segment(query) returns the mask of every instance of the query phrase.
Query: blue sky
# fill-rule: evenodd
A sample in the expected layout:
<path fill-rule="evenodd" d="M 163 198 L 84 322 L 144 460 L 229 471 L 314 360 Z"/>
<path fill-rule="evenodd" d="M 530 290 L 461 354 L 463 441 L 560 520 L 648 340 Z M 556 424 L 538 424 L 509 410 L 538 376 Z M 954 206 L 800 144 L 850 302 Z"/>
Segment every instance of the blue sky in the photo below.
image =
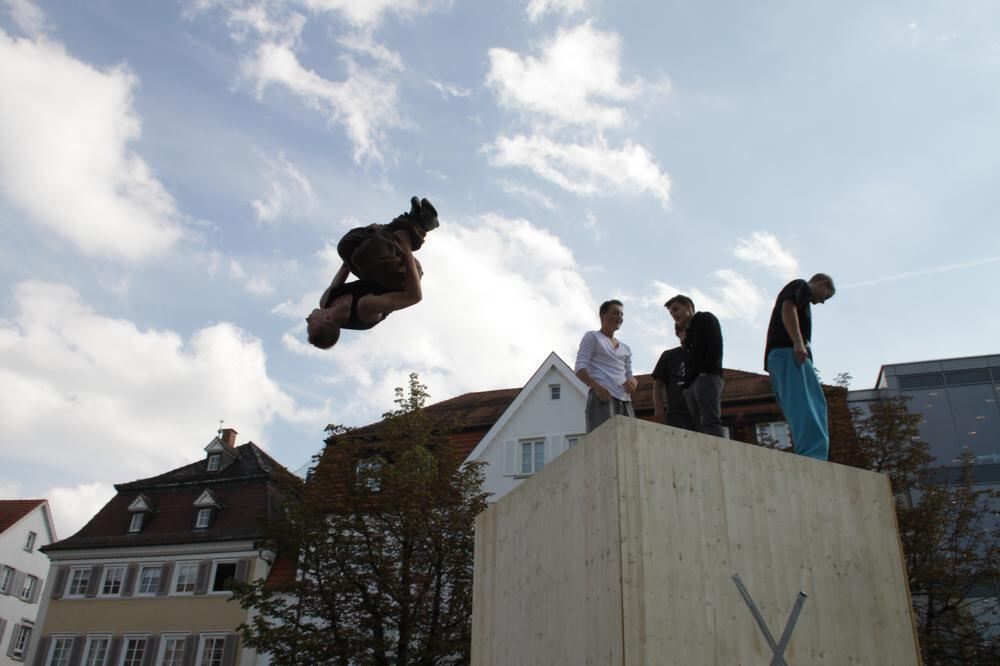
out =
<path fill-rule="evenodd" d="M 50 497 L 62 537 L 79 527 L 113 492 L 111 484 L 151 475 L 199 457 L 221 420 L 295 470 L 320 448 L 326 423 L 357 425 L 378 419 L 409 372 L 418 371 L 437 401 L 463 392 L 521 385 L 553 349 L 571 363 L 582 332 L 597 326 L 596 304 L 614 296 L 626 302 L 622 338 L 632 346 L 636 371 L 649 372 L 660 350 L 675 343 L 662 301 L 681 290 L 723 321 L 726 366 L 759 372 L 768 315 L 776 293 L 789 278 L 828 271 L 841 287 L 835 299 L 814 311 L 816 361 L 825 379 L 850 371 L 856 388 L 871 387 L 882 363 L 997 353 L 1000 178 L 1000 6 L 990 2 L 695 3 L 586 0 L 191 0 L 173 3 L 100 0 L 79 3 L 0 1 L 0 460 L 0 497 Z M 424 302 L 323 353 L 304 344 L 304 319 L 338 267 L 334 244 L 349 227 L 387 220 L 406 209 L 413 193 L 433 200 L 443 221 L 418 255 L 425 268 Z"/>

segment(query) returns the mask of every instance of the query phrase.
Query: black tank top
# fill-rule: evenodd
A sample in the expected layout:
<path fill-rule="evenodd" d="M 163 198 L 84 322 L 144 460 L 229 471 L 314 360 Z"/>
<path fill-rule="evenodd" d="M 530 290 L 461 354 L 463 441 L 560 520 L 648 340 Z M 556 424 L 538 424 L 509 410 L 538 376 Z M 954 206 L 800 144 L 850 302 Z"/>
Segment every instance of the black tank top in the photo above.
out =
<path fill-rule="evenodd" d="M 358 313 L 358 302 L 365 295 L 380 295 L 394 291 L 366 281 L 359 280 L 346 283 L 331 292 L 323 307 L 329 307 L 338 298 L 345 295 L 350 295 L 351 300 L 349 320 L 340 328 L 352 330 L 367 330 L 372 328 L 387 317 L 388 313 L 383 314 L 382 318 L 373 323 L 366 323 L 360 320 Z"/>

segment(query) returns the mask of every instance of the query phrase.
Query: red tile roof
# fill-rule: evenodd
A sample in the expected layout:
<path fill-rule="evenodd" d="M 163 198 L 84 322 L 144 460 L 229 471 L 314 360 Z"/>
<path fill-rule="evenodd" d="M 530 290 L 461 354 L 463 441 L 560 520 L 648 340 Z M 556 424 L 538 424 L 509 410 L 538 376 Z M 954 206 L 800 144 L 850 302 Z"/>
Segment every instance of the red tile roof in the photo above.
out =
<path fill-rule="evenodd" d="M 0 500 L 0 532 L 1 534 L 37 507 L 46 501 L 42 499 L 26 499 L 24 500 Z"/>

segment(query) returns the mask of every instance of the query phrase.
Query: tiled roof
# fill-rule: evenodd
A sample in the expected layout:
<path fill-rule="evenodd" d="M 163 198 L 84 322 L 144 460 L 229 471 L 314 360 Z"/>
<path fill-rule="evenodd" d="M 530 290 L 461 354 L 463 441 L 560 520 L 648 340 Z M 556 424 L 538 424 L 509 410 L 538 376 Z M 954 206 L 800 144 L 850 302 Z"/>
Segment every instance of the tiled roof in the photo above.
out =
<path fill-rule="evenodd" d="M 27 499 L 23 500 L 0 500 L 0 532 L 1 534 L 37 507 L 45 502 L 45 500 L 39 499 Z"/>
<path fill-rule="evenodd" d="M 117 494 L 80 530 L 73 536 L 42 548 L 47 551 L 109 547 L 140 546 L 210 542 L 264 538 L 265 520 L 272 517 L 277 508 L 280 492 L 276 482 L 280 479 L 298 484 L 297 479 L 252 443 L 235 447 L 239 457 L 231 465 L 217 472 L 206 472 L 206 461 L 202 460 L 154 477 L 116 485 Z M 193 503 L 209 487 L 221 506 L 207 529 L 194 529 L 197 510 Z M 153 511 L 145 515 L 141 532 L 128 533 L 131 512 L 127 509 L 140 493 L 148 500 Z"/>

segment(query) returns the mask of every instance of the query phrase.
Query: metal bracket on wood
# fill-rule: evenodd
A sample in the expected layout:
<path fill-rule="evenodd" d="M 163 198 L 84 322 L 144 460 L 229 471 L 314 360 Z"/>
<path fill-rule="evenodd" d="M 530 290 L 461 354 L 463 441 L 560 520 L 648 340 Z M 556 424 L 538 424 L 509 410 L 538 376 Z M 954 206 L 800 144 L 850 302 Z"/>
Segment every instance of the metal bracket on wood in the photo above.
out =
<path fill-rule="evenodd" d="M 738 574 L 733 573 L 732 578 L 745 602 L 748 606 L 764 636 L 773 654 L 770 666 L 788 666 L 783 656 L 791 637 L 791 635 L 807 596 L 804 592 L 800 591 L 797 596 L 793 607 L 779 641 L 776 643 L 764 619 L 740 578 Z"/>

